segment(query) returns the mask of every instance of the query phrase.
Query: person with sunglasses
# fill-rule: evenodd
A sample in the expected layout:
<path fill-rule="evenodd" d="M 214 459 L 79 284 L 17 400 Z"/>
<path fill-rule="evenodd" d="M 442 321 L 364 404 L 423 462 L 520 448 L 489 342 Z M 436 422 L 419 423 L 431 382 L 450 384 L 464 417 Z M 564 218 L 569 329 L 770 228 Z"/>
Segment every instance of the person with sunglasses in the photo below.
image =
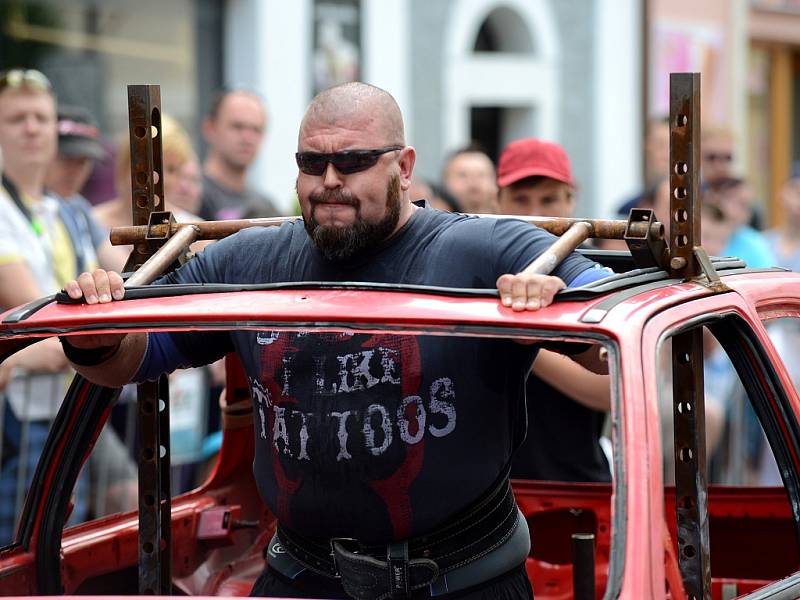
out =
<path fill-rule="evenodd" d="M 527 527 L 516 506 L 507 480 L 510 457 L 524 434 L 524 382 L 536 348 L 508 341 L 444 336 L 336 335 L 260 331 L 82 336 L 62 342 L 71 361 L 87 378 L 105 385 L 148 380 L 179 365 L 201 365 L 236 350 L 248 373 L 255 410 L 256 446 L 254 473 L 263 499 L 279 521 L 279 531 L 267 547 L 267 565 L 254 586 L 252 595 L 319 598 L 439 597 L 528 599 L 533 595 L 524 565 L 531 544 Z M 506 310 L 534 310 L 549 305 L 559 289 L 600 279 L 610 273 L 574 252 L 550 276 L 521 273 L 555 239 L 548 233 L 518 220 L 474 217 L 436 210 L 408 196 L 417 152 L 406 143 L 401 110 L 388 92 L 365 83 L 348 83 L 323 91 L 312 100 L 299 127 L 296 188 L 303 218 L 275 228 L 249 228 L 211 245 L 178 270 L 163 277 L 158 283 L 354 281 L 497 289 Z M 124 297 L 123 282 L 117 273 L 85 273 L 65 287 L 70 297 L 96 303 Z M 372 547 L 369 555 L 353 552 L 360 542 Z M 389 577 L 398 566 L 409 578 Z M 372 425 L 377 414 L 386 415 L 381 425 Z"/>

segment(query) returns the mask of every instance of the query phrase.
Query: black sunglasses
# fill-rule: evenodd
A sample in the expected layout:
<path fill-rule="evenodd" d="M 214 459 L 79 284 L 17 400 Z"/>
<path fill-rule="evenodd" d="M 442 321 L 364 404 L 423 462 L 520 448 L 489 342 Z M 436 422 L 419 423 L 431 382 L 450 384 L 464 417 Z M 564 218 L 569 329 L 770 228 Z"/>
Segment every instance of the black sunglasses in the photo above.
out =
<path fill-rule="evenodd" d="M 11 69 L 0 74 L 0 91 L 7 89 L 18 89 L 22 88 L 39 90 L 48 92 L 52 92 L 52 85 L 48 78 L 42 73 L 35 69 L 17 69 Z"/>
<path fill-rule="evenodd" d="M 402 150 L 403 146 L 396 145 L 375 149 L 363 149 L 347 150 L 333 153 L 299 152 L 295 154 L 297 165 L 300 171 L 308 175 L 319 176 L 324 173 L 329 162 L 342 174 L 351 174 L 366 170 L 375 165 L 381 155 L 394 151 Z"/>

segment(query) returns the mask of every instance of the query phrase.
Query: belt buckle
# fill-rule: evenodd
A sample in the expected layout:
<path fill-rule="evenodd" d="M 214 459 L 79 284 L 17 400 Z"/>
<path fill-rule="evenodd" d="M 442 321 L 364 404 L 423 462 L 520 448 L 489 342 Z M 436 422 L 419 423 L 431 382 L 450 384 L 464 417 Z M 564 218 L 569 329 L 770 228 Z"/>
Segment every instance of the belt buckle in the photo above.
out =
<path fill-rule="evenodd" d="M 334 577 L 337 579 L 341 579 L 341 572 L 340 574 L 336 558 L 336 552 L 333 544 L 337 542 L 345 545 L 350 542 L 357 547 L 351 552 L 358 553 L 358 546 L 359 544 L 357 539 L 348 537 L 334 537 L 329 539 L 330 555 L 332 559 L 335 571 Z"/>

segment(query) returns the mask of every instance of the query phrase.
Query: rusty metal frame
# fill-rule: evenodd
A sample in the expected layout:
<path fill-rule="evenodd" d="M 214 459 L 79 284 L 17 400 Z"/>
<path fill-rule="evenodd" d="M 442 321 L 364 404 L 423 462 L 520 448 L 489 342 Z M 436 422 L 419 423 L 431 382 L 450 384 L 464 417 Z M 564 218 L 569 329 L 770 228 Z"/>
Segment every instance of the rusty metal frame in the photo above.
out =
<path fill-rule="evenodd" d="M 643 209 L 635 208 L 630 211 L 626 229 L 623 236 L 636 265 L 640 268 L 645 268 L 655 266 L 665 270 L 668 268 L 669 252 L 664 236 L 664 227 L 659 223 L 655 226 L 645 227 L 646 225 L 656 223 L 654 211 L 650 209 Z"/>
<path fill-rule="evenodd" d="M 171 507 L 169 421 L 169 395 L 166 374 L 157 381 L 138 385 L 139 444 L 139 594 L 144 595 L 171 595 Z"/>
<path fill-rule="evenodd" d="M 586 240 L 592 228 L 591 224 L 583 221 L 574 224 L 562 235 L 546 250 L 539 255 L 523 272 L 527 273 L 550 274 L 555 268 L 559 264 L 583 242 Z"/>
<path fill-rule="evenodd" d="M 198 239 L 204 240 L 221 239 L 245 228 L 257 226 L 279 226 L 283 223 L 298 220 L 299 216 L 221 221 L 211 221 L 192 223 L 163 224 L 116 227 L 112 229 L 110 238 L 113 245 L 135 244 L 151 236 L 164 236 L 173 235 L 180 229 L 191 225 L 198 229 Z M 617 220 L 545 217 L 530 217 L 491 215 L 486 218 L 511 218 L 524 221 L 537 226 L 557 236 L 561 236 L 577 223 L 585 223 L 589 225 L 588 237 L 598 239 L 623 239 L 627 231 L 639 238 L 663 239 L 663 224 L 656 222 Z"/>
<path fill-rule="evenodd" d="M 700 73 L 671 73 L 670 78 L 670 185 L 669 245 L 671 250 L 670 275 L 688 280 L 701 275 L 701 269 L 693 254 L 694 246 L 700 246 L 700 179 L 699 175 L 700 157 Z"/>
<path fill-rule="evenodd" d="M 699 600 L 711 599 L 710 551 L 707 494 L 703 360 L 703 329 L 697 328 L 675 335 L 672 340 L 673 399 L 676 509 L 679 565 L 688 598 Z M 696 252 L 700 245 L 700 206 L 699 183 L 700 131 L 700 73 L 672 73 L 670 77 L 670 245 L 669 269 L 671 276 L 687 280 L 702 277 L 704 252 Z"/>
<path fill-rule="evenodd" d="M 698 73 L 670 75 L 670 186 L 669 245 L 664 240 L 664 224 L 656 222 L 652 211 L 633 211 L 628 220 L 616 220 L 515 217 L 563 237 L 554 244 L 545 264 L 536 266 L 536 271 L 549 272 L 551 264 L 587 238 L 624 239 L 639 262 L 665 267 L 672 277 L 694 280 L 704 277 L 713 283 L 716 275 L 700 245 L 699 173 L 700 77 Z M 114 228 L 111 243 L 135 245 L 128 264 L 131 270 L 144 269 L 130 280 L 139 284 L 148 282 L 166 269 L 186 246 L 196 239 L 219 239 L 251 226 L 273 226 L 298 217 L 178 224 L 163 209 L 163 172 L 160 129 L 161 119 L 159 86 L 129 86 L 132 200 L 132 227 Z M 674 336 L 672 361 L 677 513 L 679 564 L 688 597 L 699 600 L 710 597 L 710 574 L 703 384 L 702 330 L 698 329 Z M 168 390 L 165 376 L 160 382 L 140 385 L 140 517 L 139 578 L 140 594 L 169 594 L 171 589 L 171 499 L 169 475 L 169 425 Z"/>
<path fill-rule="evenodd" d="M 138 385 L 137 392 L 139 437 L 139 593 L 147 595 L 168 595 L 171 591 L 171 504 L 169 430 L 169 399 L 167 378 L 163 376 L 158 383 L 151 382 Z M 134 226 L 152 227 L 151 215 L 164 208 L 160 86 L 155 85 L 129 85 L 128 92 L 129 128 L 131 159 L 132 220 Z M 148 236 L 136 242 L 126 265 L 125 271 L 135 271 L 147 263 L 169 236 L 152 235 L 148 230 Z M 171 216 L 166 216 L 166 223 L 172 222 Z M 149 276 L 140 274 L 139 280 Z"/>
<path fill-rule="evenodd" d="M 164 210 L 162 137 L 161 136 L 161 108 L 160 85 L 128 85 L 129 132 L 131 167 L 132 225 L 148 227 L 151 213 Z M 133 271 L 140 267 L 155 251 L 158 245 L 149 243 L 144 237 L 134 244 L 133 251 L 125 267 L 125 271 Z"/>

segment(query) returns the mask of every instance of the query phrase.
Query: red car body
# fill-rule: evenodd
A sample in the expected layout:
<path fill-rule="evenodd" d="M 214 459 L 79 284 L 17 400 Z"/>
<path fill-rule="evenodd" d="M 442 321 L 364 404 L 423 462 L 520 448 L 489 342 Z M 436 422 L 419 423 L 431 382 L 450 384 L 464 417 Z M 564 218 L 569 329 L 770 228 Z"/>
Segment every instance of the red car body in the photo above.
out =
<path fill-rule="evenodd" d="M 620 275 L 613 282 L 567 291 L 548 309 L 519 313 L 503 307 L 492 294 L 463 294 L 407 289 L 286 288 L 145 297 L 95 306 L 46 303 L 27 313 L 11 311 L 0 318 L 0 355 L 4 358 L 37 338 L 105 331 L 261 327 L 499 336 L 601 343 L 608 351 L 612 383 L 612 412 L 615 473 L 612 485 L 515 481 L 516 498 L 531 527 L 533 544 L 527 567 L 537 599 L 565 599 L 573 597 L 570 533 L 590 527 L 596 535 L 596 583 L 599 598 L 687 598 L 678 564 L 674 490 L 664 486 L 658 398 L 657 355 L 666 334 L 700 323 L 730 324 L 728 342 L 755 349 L 747 360 L 754 383 L 762 382 L 765 411 L 773 410 L 784 481 L 800 480 L 800 397 L 762 322 L 772 317 L 800 317 L 800 275 L 781 271 L 751 272 L 736 265 L 718 266 L 725 288 L 672 280 L 660 272 Z M 224 438 L 216 467 L 202 487 L 172 499 L 173 588 L 184 593 L 203 596 L 246 595 L 263 566 L 262 548 L 273 532 L 275 522 L 258 497 L 250 466 L 254 443 L 247 407 L 235 393 L 244 383 L 235 358 L 228 358 L 228 390 L 224 415 Z M 45 533 L 50 498 L 66 492 L 50 486 L 70 456 L 70 430 L 80 424 L 67 418 L 60 439 L 40 464 L 39 489 L 31 491 L 15 544 L 0 551 L 0 594 L 24 597 L 41 594 L 46 569 L 56 569 L 65 594 L 135 595 L 138 557 L 136 513 L 114 515 L 64 530 L 59 553 Z M 712 597 L 800 598 L 797 489 L 791 484 L 781 488 L 709 488 L 708 501 L 711 529 Z M 78 408 L 92 400 L 88 389 L 74 399 Z M 229 526 L 231 519 L 258 525 L 236 529 Z M 108 413 L 97 418 L 95 436 Z"/>

